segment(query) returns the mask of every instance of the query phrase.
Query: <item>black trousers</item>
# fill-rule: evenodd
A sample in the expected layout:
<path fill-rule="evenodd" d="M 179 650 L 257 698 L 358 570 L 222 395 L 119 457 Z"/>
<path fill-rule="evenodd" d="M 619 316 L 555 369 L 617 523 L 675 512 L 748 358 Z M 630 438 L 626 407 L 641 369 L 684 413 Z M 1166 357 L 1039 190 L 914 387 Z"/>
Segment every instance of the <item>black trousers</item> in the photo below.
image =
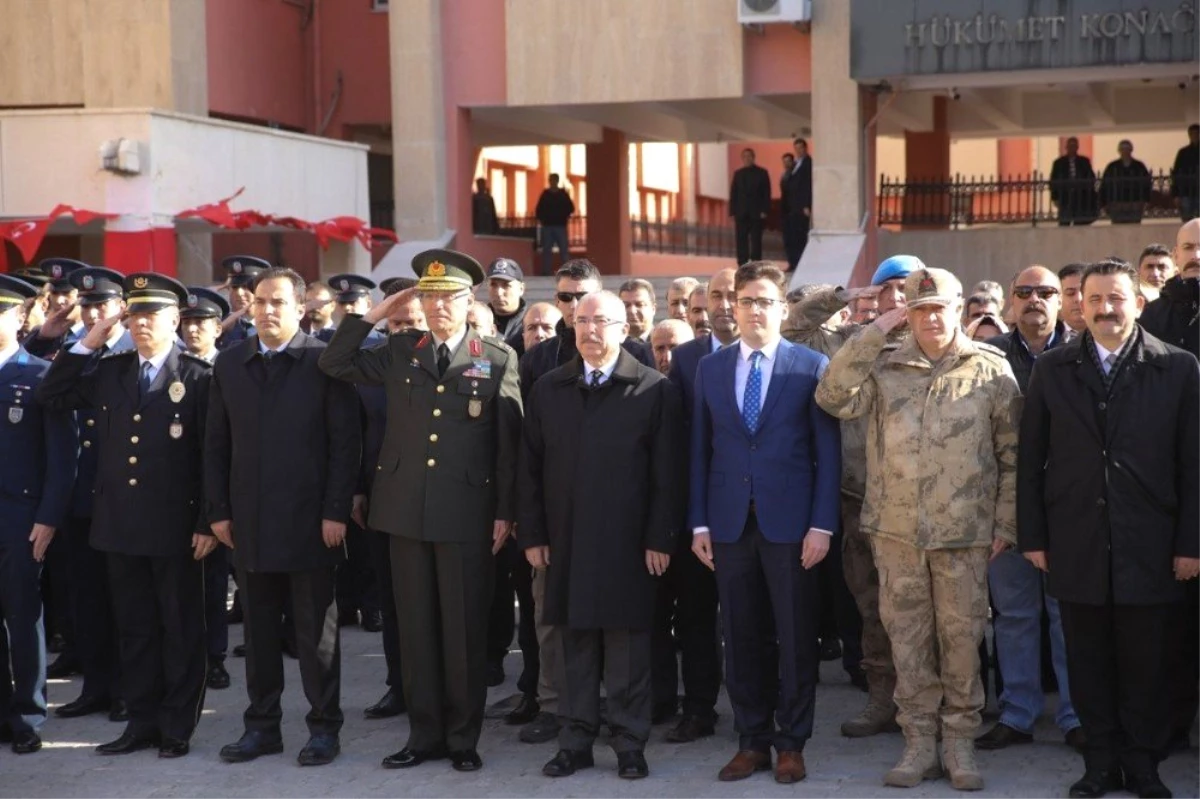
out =
<path fill-rule="evenodd" d="M 330 566 L 308 571 L 275 573 L 238 570 L 238 581 L 243 603 L 247 687 L 250 703 L 244 714 L 245 728 L 278 736 L 282 714 L 280 700 L 284 686 L 284 674 L 281 648 L 285 606 L 289 600 L 304 693 L 310 705 L 306 720 L 310 734 L 338 734 L 344 721 L 340 705 L 340 636 L 337 621 L 334 568 Z"/>
<path fill-rule="evenodd" d="M 110 587 L 108 561 L 105 553 L 95 549 L 89 543 L 91 517 L 70 517 L 62 531 L 65 544 L 74 636 L 74 651 L 79 659 L 83 678 L 81 696 L 105 699 L 114 699 L 121 696 L 118 642 Z"/>
<path fill-rule="evenodd" d="M 740 741 L 739 748 L 767 752 L 772 745 L 779 751 L 801 751 L 812 734 L 818 666 L 818 579 L 816 573 L 800 566 L 801 545 L 772 543 L 764 537 L 752 512 L 740 538 L 734 543 L 714 543 L 713 547 L 725 642 L 727 688 Z M 766 618 L 773 616 L 778 648 L 777 662 L 773 656 Z"/>
<path fill-rule="evenodd" d="M 189 552 L 164 558 L 107 553 L 108 571 L 112 590 L 121 664 L 122 693 L 130 712 L 129 731 L 139 735 L 157 734 L 179 740 L 189 740 L 199 719 L 204 700 L 206 668 L 202 566 Z"/>
<path fill-rule="evenodd" d="M 784 218 L 783 222 L 787 235 L 784 239 L 789 270 L 796 268 L 808 243 L 811 219 L 802 212 L 790 213 Z"/>
<path fill-rule="evenodd" d="M 395 600 L 390 557 L 390 534 L 368 529 L 367 534 L 373 562 L 383 627 L 382 632 L 382 640 L 386 666 L 386 685 L 403 693 L 402 663 L 397 622 L 397 605 Z"/>
<path fill-rule="evenodd" d="M 848 672 L 856 670 L 862 661 L 862 620 L 855 601 L 847 585 L 843 565 L 842 548 L 831 546 L 827 555 L 816 568 L 820 589 L 820 618 L 819 635 L 820 639 L 835 638 L 842 642 L 842 667 Z"/>
<path fill-rule="evenodd" d="M 511 537 L 495 557 L 495 578 L 488 632 L 488 663 L 502 663 L 509 650 L 515 628 L 519 647 L 522 653 L 523 667 L 516 685 L 523 695 L 536 696 L 540 670 L 540 653 L 537 641 L 532 590 L 532 567 Z M 514 595 L 518 606 L 519 621 L 514 622 Z"/>
<path fill-rule="evenodd" d="M 734 219 L 735 225 L 736 255 L 739 266 L 749 261 L 762 260 L 763 218 L 756 216 L 739 216 Z"/>
<path fill-rule="evenodd" d="M 0 689 L 0 699 L 7 693 L 8 699 L 3 708 L 5 714 L 0 723 L 7 722 L 14 732 L 37 731 L 44 723 L 47 711 L 46 692 L 46 658 L 43 607 L 40 586 L 42 564 L 33 559 L 28 537 L 33 521 L 31 511 L 28 519 L 5 519 L 4 529 L 0 530 L 0 609 L 7 632 L 8 652 L 11 680 L 7 685 L 8 690 Z"/>
<path fill-rule="evenodd" d="M 475 749 L 479 740 L 486 697 L 486 653 L 488 618 L 494 572 L 490 538 L 482 534 L 477 542 L 432 543 L 393 535 L 390 550 L 402 656 L 404 689 L 411 731 L 407 747 L 424 751 L 447 746 L 451 751 Z"/>
<path fill-rule="evenodd" d="M 682 713 L 709 719 L 715 717 L 715 705 L 720 688 L 721 672 L 717 625 L 718 595 L 716 577 L 689 551 L 677 551 L 667 571 L 658 583 L 652 641 L 652 677 L 654 706 L 674 705 L 677 700 L 680 669 L 684 691 Z"/>
<path fill-rule="evenodd" d="M 209 663 L 221 663 L 225 660 L 228 649 L 228 586 L 230 570 L 229 549 L 220 543 L 203 561 L 205 594 L 206 650 Z"/>
<path fill-rule="evenodd" d="M 559 737 L 560 748 L 577 751 L 590 751 L 597 736 L 600 722 L 600 685 L 602 672 L 605 686 L 607 723 L 612 732 L 610 744 L 616 752 L 643 751 L 651 730 L 651 630 L 595 629 L 580 630 L 560 627 L 565 667 L 565 684 L 559 698 L 559 715 L 562 721 Z"/>
<path fill-rule="evenodd" d="M 1170 728 L 1175 735 L 1188 733 L 1197 713 L 1200 700 L 1200 582 L 1194 579 L 1185 582 L 1185 600 L 1172 606 L 1171 617 L 1169 673 L 1172 715 Z"/>
<path fill-rule="evenodd" d="M 72 613 L 69 571 L 69 559 L 68 546 L 63 536 L 55 536 L 47 549 L 41 570 L 41 595 L 44 608 L 43 621 L 47 640 L 56 635 L 62 636 L 65 645 L 60 654 L 71 660 L 76 658 L 74 634 L 72 627 Z"/>
<path fill-rule="evenodd" d="M 361 611 L 367 613 L 379 611 L 381 602 L 368 532 L 352 520 L 347 522 L 346 549 L 347 557 L 337 565 L 337 604 L 341 612 Z"/>
<path fill-rule="evenodd" d="M 1168 644 L 1172 605 L 1089 605 L 1060 601 L 1072 701 L 1087 739 L 1085 758 L 1088 768 L 1105 769 L 1120 767 L 1133 774 L 1153 769 L 1158 754 L 1165 749 L 1170 736 L 1170 692 L 1166 688 Z"/>

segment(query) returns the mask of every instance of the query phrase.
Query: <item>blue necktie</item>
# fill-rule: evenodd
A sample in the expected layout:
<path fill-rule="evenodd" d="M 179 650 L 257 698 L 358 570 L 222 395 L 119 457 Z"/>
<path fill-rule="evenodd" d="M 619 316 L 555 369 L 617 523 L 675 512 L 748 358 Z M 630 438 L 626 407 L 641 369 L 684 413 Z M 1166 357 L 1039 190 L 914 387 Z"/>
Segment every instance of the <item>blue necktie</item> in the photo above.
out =
<path fill-rule="evenodd" d="M 143 398 L 149 391 L 152 383 L 151 376 L 151 370 L 152 366 L 149 361 L 144 361 L 141 366 L 139 378 L 139 393 Z"/>
<path fill-rule="evenodd" d="M 764 355 L 759 351 L 754 351 L 750 358 L 750 369 L 743 396 L 742 411 L 743 420 L 748 430 L 752 433 L 756 432 L 760 419 L 762 382 L 761 361 Z"/>

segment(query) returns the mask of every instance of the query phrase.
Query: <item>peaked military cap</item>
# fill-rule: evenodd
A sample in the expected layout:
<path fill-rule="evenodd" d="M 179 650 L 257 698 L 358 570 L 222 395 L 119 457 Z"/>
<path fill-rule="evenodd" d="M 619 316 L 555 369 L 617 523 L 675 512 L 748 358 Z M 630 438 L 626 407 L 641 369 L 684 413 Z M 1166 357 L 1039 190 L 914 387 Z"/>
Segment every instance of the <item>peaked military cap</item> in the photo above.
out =
<path fill-rule="evenodd" d="M 122 298 L 124 292 L 123 283 L 125 276 L 121 273 L 108 268 L 88 266 L 70 273 L 70 282 L 72 286 L 79 290 L 79 304 L 84 305 L 91 305 L 103 303 L 109 300 Z"/>
<path fill-rule="evenodd" d="M 0 274 L 0 314 L 17 305 L 23 304 L 26 299 L 36 296 L 39 292 L 38 288 L 13 275 L 7 274 Z"/>
<path fill-rule="evenodd" d="M 446 249 L 431 249 L 418 254 L 412 260 L 413 271 L 420 277 L 417 286 L 422 291 L 456 291 L 472 288 L 484 282 L 484 269 L 473 257 L 457 251 Z"/>
<path fill-rule="evenodd" d="M 230 311 L 230 305 L 224 296 L 217 292 L 204 287 L 188 287 L 186 300 L 184 306 L 180 310 L 180 318 L 215 318 L 221 321 Z"/>
<path fill-rule="evenodd" d="M 271 264 L 266 260 L 258 257 L 246 255 L 233 255 L 222 260 L 222 266 L 225 270 L 232 286 L 250 288 L 259 274 L 266 270 L 271 268 Z"/>
<path fill-rule="evenodd" d="M 52 291 L 60 293 L 70 291 L 73 287 L 69 281 L 70 274 L 79 269 L 86 269 L 88 265 L 78 260 L 66 258 L 47 258 L 38 263 L 38 267 L 51 281 Z"/>
<path fill-rule="evenodd" d="M 188 290 L 183 284 L 171 277 L 157 273 L 135 273 L 126 277 L 124 283 L 129 313 L 153 312 L 172 307 L 181 307 L 187 304 Z"/>
<path fill-rule="evenodd" d="M 417 280 L 413 278 L 403 277 L 393 277 L 384 280 L 380 283 L 379 287 L 385 296 L 390 296 L 401 291 L 417 286 Z"/>
<path fill-rule="evenodd" d="M 353 303 L 363 297 L 368 296 L 371 290 L 377 287 L 376 283 L 363 275 L 353 274 L 338 274 L 327 281 L 329 286 L 337 292 L 335 299 L 339 303 Z"/>
<path fill-rule="evenodd" d="M 946 306 L 953 304 L 962 298 L 962 286 L 958 279 L 949 271 L 933 268 L 921 268 L 908 275 L 905 282 L 906 305 L 910 308 L 930 304 Z"/>
<path fill-rule="evenodd" d="M 14 276 L 40 289 L 50 282 L 50 279 L 40 268 L 36 267 L 29 267 L 18 270 L 13 273 Z"/>

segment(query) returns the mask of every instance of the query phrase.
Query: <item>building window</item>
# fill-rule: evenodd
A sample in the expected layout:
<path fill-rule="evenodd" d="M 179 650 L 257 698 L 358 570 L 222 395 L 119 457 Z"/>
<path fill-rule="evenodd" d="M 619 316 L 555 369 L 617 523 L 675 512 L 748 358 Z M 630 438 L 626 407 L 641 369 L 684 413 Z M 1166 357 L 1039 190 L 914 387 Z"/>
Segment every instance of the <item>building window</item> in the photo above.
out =
<path fill-rule="evenodd" d="M 378 12 L 387 12 L 389 8 L 389 0 L 371 0 L 372 10 Z"/>

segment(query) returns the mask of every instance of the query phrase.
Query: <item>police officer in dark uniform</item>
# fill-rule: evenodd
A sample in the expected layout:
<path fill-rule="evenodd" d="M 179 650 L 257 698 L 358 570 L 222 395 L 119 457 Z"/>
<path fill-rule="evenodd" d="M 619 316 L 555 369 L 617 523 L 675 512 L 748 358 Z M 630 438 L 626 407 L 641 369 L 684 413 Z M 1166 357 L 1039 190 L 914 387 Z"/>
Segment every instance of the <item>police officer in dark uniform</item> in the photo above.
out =
<path fill-rule="evenodd" d="M 372 307 L 371 291 L 377 287 L 376 283 L 366 276 L 348 273 L 336 275 L 328 280 L 328 284 L 335 294 L 336 313 L 341 317 L 350 314 L 363 315 Z M 376 330 L 364 340 L 364 346 L 371 346 L 382 342 L 385 337 Z M 336 330 L 336 326 L 318 331 L 316 337 L 328 344 Z"/>
<path fill-rule="evenodd" d="M 40 588 L 41 563 L 51 539 L 65 520 L 75 468 L 76 436 L 74 422 L 69 413 L 42 408 L 33 400 L 50 364 L 32 356 L 18 345 L 17 334 L 25 319 L 24 302 L 38 293 L 36 288 L 12 276 L 0 274 L 0 451 L 8 456 L 0 459 L 0 613 L 8 633 L 9 651 L 2 673 L 12 666 L 0 695 L 0 720 L 16 754 L 36 752 L 42 746 L 38 732 L 46 718 L 46 657 Z"/>
<path fill-rule="evenodd" d="M 113 317 L 94 325 L 85 337 L 59 356 L 37 393 L 40 402 L 55 409 L 94 408 L 98 413 L 100 467 L 95 488 L 95 509 L 91 534 L 92 545 L 106 554 L 121 657 L 122 693 L 129 707 L 130 721 L 120 738 L 97 748 L 100 754 L 117 755 L 157 746 L 160 758 L 185 756 L 203 703 L 205 684 L 204 612 L 202 560 L 217 543 L 207 527 L 202 508 L 202 455 L 211 365 L 177 347 L 180 306 L 186 302 L 187 290 L 177 281 L 161 274 L 139 273 L 125 277 L 129 324 L 137 349 L 105 355 L 91 369 L 93 357 L 117 322 Z"/>
<path fill-rule="evenodd" d="M 29 333 L 27 340 L 33 347 L 29 353 L 49 360 L 67 340 L 72 342 L 84 333 L 77 302 L 79 290 L 70 280 L 71 274 L 77 270 L 88 268 L 87 264 L 77 260 L 66 258 L 49 258 L 41 260 L 36 268 L 49 278 L 50 293 L 46 319 L 41 326 Z M 40 335 L 48 322 L 50 326 L 45 335 Z"/>
<path fill-rule="evenodd" d="M 230 686 L 230 676 L 224 664 L 228 649 L 228 627 L 227 604 L 230 569 L 228 548 L 219 542 L 210 555 L 203 560 L 205 587 L 205 615 L 208 668 L 206 682 L 208 689 L 223 690 Z M 219 351 L 216 346 L 221 334 L 221 323 L 230 311 L 229 303 L 220 293 L 204 287 L 188 287 L 186 304 L 180 309 L 182 342 L 189 353 L 213 364 Z"/>
<path fill-rule="evenodd" d="M 253 300 L 253 287 L 258 275 L 272 267 L 270 263 L 262 258 L 246 255 L 233 255 L 222 260 L 222 267 L 226 272 L 229 289 L 229 300 L 231 312 L 223 324 L 224 333 L 218 343 L 218 349 L 224 350 L 237 344 L 256 333 L 250 313 L 250 307 Z"/>
<path fill-rule="evenodd" d="M 474 771 L 483 765 L 476 749 L 484 714 L 487 628 L 494 552 L 506 542 L 514 515 L 514 488 L 521 405 L 515 353 L 499 339 L 479 336 L 465 323 L 473 288 L 484 280 L 481 265 L 465 254 L 447 250 L 428 250 L 412 260 L 430 332 L 393 334 L 386 346 L 363 350 L 359 345 L 377 323 L 386 318 L 404 295 L 392 295 L 361 318 L 347 315 L 321 359 L 321 367 L 333 377 L 387 388 L 387 428 L 374 482 L 369 526 L 391 534 L 391 560 L 403 663 L 404 690 L 410 715 L 410 738 L 403 750 L 384 759 L 385 768 L 404 768 L 449 755 L 455 770 Z"/>

